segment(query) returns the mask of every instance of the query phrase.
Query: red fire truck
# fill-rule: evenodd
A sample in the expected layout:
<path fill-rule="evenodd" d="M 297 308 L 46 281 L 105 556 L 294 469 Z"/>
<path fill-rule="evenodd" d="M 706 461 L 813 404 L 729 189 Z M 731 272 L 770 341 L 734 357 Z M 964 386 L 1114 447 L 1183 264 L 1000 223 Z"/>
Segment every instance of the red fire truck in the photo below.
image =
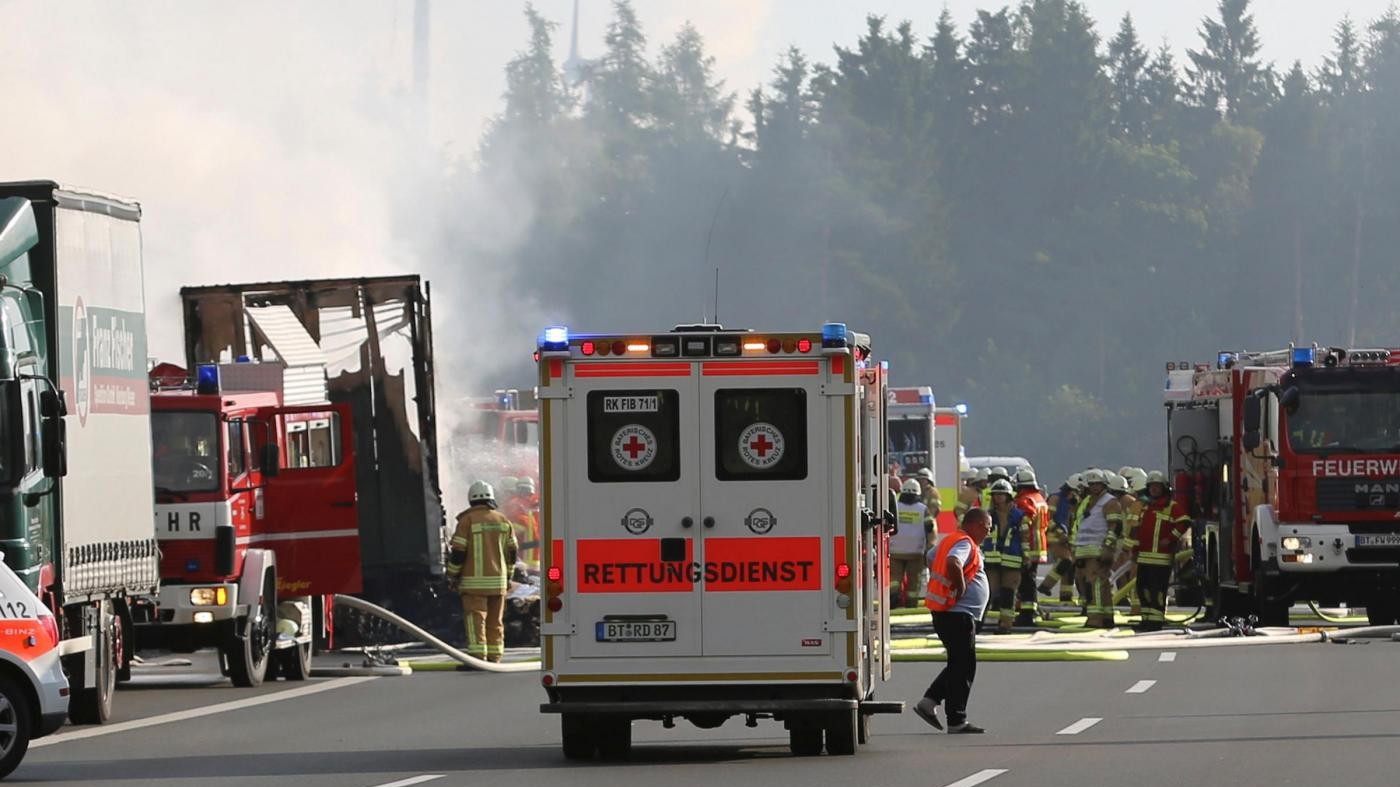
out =
<path fill-rule="evenodd" d="M 309 674 L 313 640 L 330 635 L 330 594 L 360 592 L 361 572 L 351 417 L 346 405 L 284 405 L 279 378 L 269 383 L 266 372 L 279 371 L 273 364 L 200 365 L 195 384 L 151 395 L 156 529 L 161 549 L 161 586 L 158 605 L 139 609 L 135 633 L 138 648 L 165 648 L 187 652 L 203 647 L 218 647 L 222 670 L 239 686 L 256 686 L 269 676 L 303 681 Z"/>
<path fill-rule="evenodd" d="M 1365 606 L 1372 624 L 1394 624 L 1400 614 L 1400 350 L 1328 348 L 1313 346 L 1266 352 L 1221 352 L 1215 365 L 1167 364 L 1168 459 L 1175 493 L 1197 517 L 1209 595 L 1217 615 L 1257 614 L 1265 625 L 1287 624 L 1289 605 L 1301 601 Z"/>

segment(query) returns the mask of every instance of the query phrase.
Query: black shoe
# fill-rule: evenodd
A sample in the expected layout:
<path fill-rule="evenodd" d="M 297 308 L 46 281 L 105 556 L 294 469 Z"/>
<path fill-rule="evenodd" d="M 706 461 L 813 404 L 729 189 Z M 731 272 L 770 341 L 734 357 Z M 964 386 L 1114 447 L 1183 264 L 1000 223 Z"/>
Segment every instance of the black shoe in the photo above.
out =
<path fill-rule="evenodd" d="M 982 734 L 987 731 L 983 728 L 979 727 L 968 722 L 955 725 L 950 724 L 948 731 L 949 734 Z"/>
<path fill-rule="evenodd" d="M 924 697 L 919 700 L 913 707 L 914 713 L 938 730 L 943 730 L 944 728 L 937 716 L 938 703 L 933 702 L 930 698 Z"/>

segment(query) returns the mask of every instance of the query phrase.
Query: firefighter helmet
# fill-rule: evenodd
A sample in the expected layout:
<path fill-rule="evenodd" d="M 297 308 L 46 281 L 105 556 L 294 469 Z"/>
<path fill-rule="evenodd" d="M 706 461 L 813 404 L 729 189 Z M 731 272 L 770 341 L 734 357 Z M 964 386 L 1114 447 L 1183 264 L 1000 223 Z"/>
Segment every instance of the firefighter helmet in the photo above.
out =
<path fill-rule="evenodd" d="M 1010 475 L 1007 469 L 1001 466 L 994 466 L 989 471 L 989 479 L 993 480 L 998 479 L 1010 479 Z"/>
<path fill-rule="evenodd" d="M 1009 497 L 1014 495 L 1014 491 L 1009 481 L 1003 478 L 992 482 L 989 488 L 989 492 L 994 495 L 997 494 L 1004 494 Z"/>
<path fill-rule="evenodd" d="M 473 505 L 484 503 L 494 504 L 495 500 L 495 492 L 492 486 L 488 482 L 481 480 L 477 480 L 471 485 L 468 492 L 468 500 Z"/>
<path fill-rule="evenodd" d="M 960 474 L 960 479 L 965 482 L 967 482 L 975 480 L 977 476 L 977 471 L 969 468 L 961 471 Z"/>
<path fill-rule="evenodd" d="M 502 476 L 499 483 L 500 488 L 505 490 L 512 491 L 516 489 L 520 479 L 514 476 Z"/>
<path fill-rule="evenodd" d="M 1135 467 L 1129 467 L 1127 473 L 1122 474 L 1127 478 L 1130 490 L 1134 493 L 1141 493 L 1145 488 L 1147 475 L 1146 471 L 1141 468 Z"/>
<path fill-rule="evenodd" d="M 1123 476 L 1115 472 L 1106 472 L 1106 478 L 1109 491 L 1117 495 L 1129 494 L 1131 491 L 1127 479 Z"/>
<path fill-rule="evenodd" d="M 1065 483 L 1067 487 L 1073 490 L 1078 490 L 1084 486 L 1083 473 L 1074 473 L 1068 477 Z"/>
<path fill-rule="evenodd" d="M 911 478 L 904 481 L 900 490 L 902 495 L 912 495 L 917 496 L 922 493 L 922 488 L 916 479 Z"/>
<path fill-rule="evenodd" d="M 1166 474 L 1161 471 L 1155 470 L 1145 474 L 1145 479 L 1142 488 L 1144 491 L 1149 486 L 1153 484 L 1162 484 L 1166 492 L 1170 493 L 1171 489 L 1170 481 Z"/>
<path fill-rule="evenodd" d="M 935 483 L 936 479 L 933 470 L 930 468 L 925 467 L 920 469 L 917 474 L 917 477 L 927 480 L 931 483 Z"/>
<path fill-rule="evenodd" d="M 1084 472 L 1082 480 L 1085 485 L 1095 485 L 1093 484 L 1103 485 L 1107 485 L 1107 477 L 1103 470 L 1093 468 Z"/>
<path fill-rule="evenodd" d="M 1025 487 L 1038 487 L 1038 483 L 1035 475 L 1033 469 L 1028 466 L 1017 471 L 1015 478 L 1015 483 L 1018 488 Z"/>
<path fill-rule="evenodd" d="M 536 487 L 534 479 L 529 477 L 521 477 L 518 481 L 515 487 L 515 491 L 519 493 L 532 494 L 536 493 Z"/>
<path fill-rule="evenodd" d="M 984 483 L 990 481 L 990 470 L 987 468 L 981 468 L 976 471 L 974 481 Z"/>

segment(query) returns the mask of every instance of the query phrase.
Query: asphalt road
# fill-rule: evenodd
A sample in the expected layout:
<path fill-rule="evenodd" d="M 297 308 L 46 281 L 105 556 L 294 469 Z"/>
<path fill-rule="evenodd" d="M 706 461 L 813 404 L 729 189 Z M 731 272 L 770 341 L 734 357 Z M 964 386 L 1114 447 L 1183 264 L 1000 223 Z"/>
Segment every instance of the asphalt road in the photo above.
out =
<path fill-rule="evenodd" d="M 117 698 L 116 723 L 100 728 L 68 728 L 35 747 L 10 780 L 53 784 L 258 785 L 269 783 L 358 787 L 496 785 L 724 784 L 728 787 L 842 783 L 972 787 L 1131 785 L 1372 785 L 1394 787 L 1400 776 L 1400 643 L 1376 641 L 1365 644 L 1318 644 L 1178 651 L 1171 662 L 1152 651 L 1134 652 L 1128 661 L 1088 663 L 986 663 L 980 666 L 970 717 L 990 730 L 984 737 L 938 734 L 913 715 L 876 717 L 875 739 L 854 757 L 792 758 L 781 725 L 764 720 L 755 730 L 734 719 L 715 731 L 637 722 L 632 759 L 624 763 L 570 763 L 559 752 L 558 718 L 536 712 L 544 696 L 535 674 L 418 673 L 410 677 L 329 679 L 240 691 L 221 681 L 202 653 L 189 668 L 146 668 Z M 899 664 L 885 697 L 915 701 L 941 664 Z"/>

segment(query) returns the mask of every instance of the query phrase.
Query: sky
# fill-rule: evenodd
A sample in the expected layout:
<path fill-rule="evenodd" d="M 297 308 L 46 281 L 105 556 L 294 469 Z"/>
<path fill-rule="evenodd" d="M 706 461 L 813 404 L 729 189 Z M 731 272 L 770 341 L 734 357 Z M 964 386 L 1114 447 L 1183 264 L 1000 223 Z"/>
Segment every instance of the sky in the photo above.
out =
<path fill-rule="evenodd" d="M 0 171 L 5 179 L 46 178 L 132 197 L 142 202 L 151 351 L 166 361 L 180 357 L 179 286 L 222 282 L 418 272 L 439 283 L 438 323 L 460 316 L 484 343 L 530 341 L 543 311 L 528 303 L 469 302 L 463 292 L 501 292 L 504 273 L 481 261 L 499 258 L 528 232 L 530 207 L 499 187 L 450 196 L 433 193 L 443 168 L 470 167 L 484 126 L 500 109 L 504 64 L 527 40 L 522 3 L 511 0 L 429 0 L 431 27 L 426 122 L 420 125 L 411 100 L 414 0 L 244 0 L 236 4 L 215 0 L 0 0 L 0 89 L 9 110 L 0 126 Z M 829 60 L 833 42 L 850 46 L 862 30 L 867 12 L 913 21 L 918 35 L 928 36 L 944 3 L 900 0 L 635 0 L 653 52 L 689 18 L 700 30 L 728 88 L 742 94 L 766 79 L 779 53 L 794 44 L 817 60 Z M 1297 58 L 1314 69 L 1330 44 L 1330 31 L 1346 13 L 1363 22 L 1383 13 L 1390 0 L 1257 0 L 1254 9 L 1268 58 L 1284 65 Z M 1106 36 L 1130 9 L 1146 42 L 1170 41 L 1179 51 L 1196 43 L 1195 31 L 1216 0 L 1085 0 Z M 583 57 L 598 55 L 611 8 L 606 0 L 581 0 L 580 46 Z M 561 24 L 556 36 L 560 59 L 566 55 L 572 0 L 536 0 L 540 12 Z M 500 371 L 495 357 L 473 357 L 459 368 L 468 377 Z M 951 0 L 946 5 L 963 28 L 983 2 Z M 445 355 L 455 346 L 439 340 Z"/>

